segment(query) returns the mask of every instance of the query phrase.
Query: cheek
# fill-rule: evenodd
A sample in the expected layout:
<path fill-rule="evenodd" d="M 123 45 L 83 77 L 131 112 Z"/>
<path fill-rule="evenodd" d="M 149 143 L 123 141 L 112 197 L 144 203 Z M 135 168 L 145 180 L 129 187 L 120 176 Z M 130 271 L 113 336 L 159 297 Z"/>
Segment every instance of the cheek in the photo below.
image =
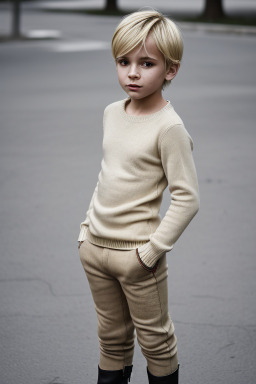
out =
<path fill-rule="evenodd" d="M 119 69 L 118 68 L 117 73 L 118 79 L 120 83 L 124 80 L 124 71 L 123 71 Z"/>
<path fill-rule="evenodd" d="M 126 91 L 125 89 L 126 83 L 125 79 L 123 75 L 123 74 L 118 73 L 118 79 L 119 85 L 120 85 L 122 89 Z"/>
<path fill-rule="evenodd" d="M 163 74 L 159 72 L 152 74 L 148 76 L 147 75 L 147 79 L 144 78 L 145 81 L 146 79 L 146 83 L 151 87 L 159 87 L 159 83 L 161 85 L 163 83 L 164 79 Z"/>

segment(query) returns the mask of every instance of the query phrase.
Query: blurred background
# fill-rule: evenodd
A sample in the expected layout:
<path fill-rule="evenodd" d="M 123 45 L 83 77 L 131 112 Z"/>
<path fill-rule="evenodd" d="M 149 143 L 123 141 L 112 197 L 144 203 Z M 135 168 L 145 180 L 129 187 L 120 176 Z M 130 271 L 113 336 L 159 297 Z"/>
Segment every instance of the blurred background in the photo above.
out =
<path fill-rule="evenodd" d="M 98 359 L 98 343 L 96 335 L 96 317 L 89 287 L 77 253 L 77 237 L 96 183 L 101 161 L 102 117 L 104 109 L 109 103 L 126 97 L 117 82 L 110 44 L 113 33 L 123 14 L 147 6 L 155 8 L 174 18 L 182 30 L 185 45 L 184 56 L 179 75 L 164 92 L 183 120 L 194 141 L 194 154 L 200 186 L 201 210 L 168 256 L 169 272 L 169 308 L 176 328 L 181 368 L 179 382 L 189 384 L 239 384 L 243 383 L 254 384 L 256 372 L 256 272 L 255 249 L 256 208 L 255 201 L 256 173 L 256 136 L 255 125 L 256 79 L 255 75 L 256 51 L 256 0 L 226 0 L 221 1 L 187 0 L 51 1 L 0 1 L 0 281 L 0 384 L 79 384 L 96 382 Z M 146 363 L 137 344 L 135 355 L 132 383 L 147 384 Z M 161 212 L 163 216 L 171 200 L 166 192 Z"/>

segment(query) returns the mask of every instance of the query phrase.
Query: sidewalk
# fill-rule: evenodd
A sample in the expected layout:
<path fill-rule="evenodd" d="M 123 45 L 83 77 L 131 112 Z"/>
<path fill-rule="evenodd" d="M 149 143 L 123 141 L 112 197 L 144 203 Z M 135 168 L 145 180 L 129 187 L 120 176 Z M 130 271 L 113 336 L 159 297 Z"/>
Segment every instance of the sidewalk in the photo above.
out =
<path fill-rule="evenodd" d="M 116 78 L 114 62 L 110 50 L 80 50 L 63 49 L 64 44 L 73 48 L 79 43 L 89 46 L 89 42 L 110 42 L 119 17 L 104 17 L 70 13 L 47 12 L 28 8 L 26 3 L 22 17 L 22 30 L 56 29 L 62 32 L 62 39 L 48 42 L 12 42 L 0 45 L 0 126 L 0 204 L 0 319 L 0 384 L 90 384 L 96 381 L 98 358 L 98 349 L 96 316 L 90 290 L 77 253 L 77 239 L 80 223 L 84 216 L 96 183 L 102 156 L 102 115 L 106 105 L 125 97 Z M 180 382 L 188 384 L 253 384 L 256 376 L 256 309 L 255 248 L 256 208 L 255 201 L 256 179 L 256 132 L 255 127 L 256 80 L 255 76 L 256 38 L 248 36 L 198 32 L 184 32 L 185 49 L 183 62 L 178 78 L 165 91 L 165 96 L 180 114 L 194 142 L 194 155 L 199 178 L 201 203 L 200 211 L 168 256 L 169 270 L 169 306 L 176 330 L 181 368 Z M 136 343 L 132 384 L 147 384 L 146 363 Z M 7 31 L 10 24 L 10 8 L 0 6 L 0 30 Z M 163 202 L 162 217 L 170 204 L 168 190 Z"/>
<path fill-rule="evenodd" d="M 140 0 L 139 2 L 135 0 L 120 0 L 118 2 L 120 9 L 130 11 L 148 6 L 159 10 L 164 13 L 171 15 L 178 18 L 189 16 L 190 17 L 195 17 L 202 12 L 204 4 L 204 0 L 174 0 L 170 1 L 162 0 L 157 1 L 151 0 Z M 22 2 L 22 12 L 33 11 L 57 11 L 64 12 L 73 11 L 80 12 L 90 9 L 103 9 L 105 2 L 104 0 L 85 0 L 65 1 L 61 0 L 57 1 L 43 0 L 45 1 L 25 2 L 27 1 Z M 179 24 L 184 31 L 195 31 L 201 33 L 214 33 L 227 34 L 250 35 L 256 35 L 256 26 L 249 26 L 222 24 L 179 21 Z M 225 2 L 225 11 L 230 15 L 243 15 L 256 14 L 256 1 L 250 0 L 244 1 L 241 6 L 241 2 L 234 0 L 229 0 L 227 6 Z M 56 38 L 56 31 L 40 31 L 41 35 L 38 37 L 33 35 L 32 39 L 42 38 L 42 34 L 48 38 Z M 10 3 L 0 3 L 0 9 L 11 13 L 11 7 Z"/>
<path fill-rule="evenodd" d="M 157 1 L 149 0 L 140 0 L 139 2 L 135 0 L 119 0 L 119 7 L 128 11 L 145 7 L 150 7 L 155 8 L 165 13 L 172 13 L 175 15 L 184 15 L 195 16 L 201 13 L 204 5 L 204 1 L 196 0 L 175 0 L 171 1 L 161 0 Z M 27 3 L 26 6 L 30 8 L 32 7 L 38 9 L 51 11 L 68 11 L 70 10 L 81 11 L 98 8 L 100 9 L 104 7 L 105 1 L 99 0 L 54 1 L 49 1 L 48 0 L 36 2 L 35 4 Z M 252 26 L 245 26 L 235 25 L 187 22 L 180 22 L 182 29 L 188 31 L 195 31 L 211 33 L 239 34 L 254 35 L 256 34 L 256 27 Z M 255 13 L 256 15 L 256 2 L 251 0 L 244 1 L 242 5 L 240 1 L 230 0 L 225 9 L 228 15 L 237 15 Z"/>

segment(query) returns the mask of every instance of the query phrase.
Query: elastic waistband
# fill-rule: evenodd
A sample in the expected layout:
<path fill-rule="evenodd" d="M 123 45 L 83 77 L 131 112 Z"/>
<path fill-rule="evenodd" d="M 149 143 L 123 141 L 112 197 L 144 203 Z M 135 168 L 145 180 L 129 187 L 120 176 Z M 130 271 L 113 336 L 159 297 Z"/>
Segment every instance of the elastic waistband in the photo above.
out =
<path fill-rule="evenodd" d="M 92 235 L 88 228 L 88 230 L 86 234 L 86 236 L 88 240 L 89 241 L 95 245 L 106 248 L 119 249 L 124 249 L 128 250 L 131 249 L 135 249 L 147 243 L 150 240 L 140 241 L 130 241 L 116 240 L 103 238 Z"/>

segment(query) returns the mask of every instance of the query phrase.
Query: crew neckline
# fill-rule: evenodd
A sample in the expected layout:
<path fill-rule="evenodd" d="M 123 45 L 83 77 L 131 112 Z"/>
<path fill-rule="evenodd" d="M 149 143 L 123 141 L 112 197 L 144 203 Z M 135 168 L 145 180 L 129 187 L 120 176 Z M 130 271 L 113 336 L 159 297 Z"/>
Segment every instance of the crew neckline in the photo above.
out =
<path fill-rule="evenodd" d="M 167 110 L 171 108 L 172 108 L 172 106 L 169 100 L 167 100 L 167 104 L 158 111 L 155 112 L 150 114 L 137 116 L 137 115 L 128 115 L 125 109 L 126 104 L 129 99 L 130 98 L 125 98 L 127 99 L 122 100 L 122 104 L 121 113 L 123 117 L 127 120 L 135 122 L 140 122 L 147 121 L 159 116 Z"/>

